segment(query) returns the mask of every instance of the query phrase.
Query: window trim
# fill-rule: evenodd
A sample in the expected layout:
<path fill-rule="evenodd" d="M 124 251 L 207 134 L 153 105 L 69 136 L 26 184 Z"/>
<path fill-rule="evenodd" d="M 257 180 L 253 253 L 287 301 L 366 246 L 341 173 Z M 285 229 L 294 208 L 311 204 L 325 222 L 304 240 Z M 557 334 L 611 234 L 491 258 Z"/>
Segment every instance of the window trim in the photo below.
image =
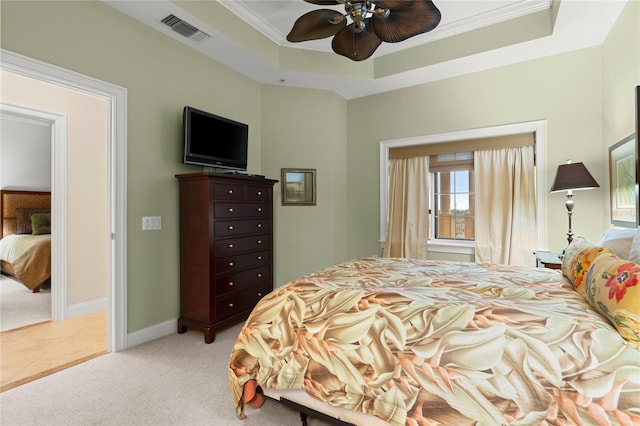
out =
<path fill-rule="evenodd" d="M 438 239 L 433 239 L 429 238 L 427 242 L 428 250 L 434 252 L 446 253 L 467 254 L 475 254 L 475 242 L 470 240 L 460 240 Z"/>
<path fill-rule="evenodd" d="M 427 144 L 454 142 L 469 139 L 512 135 L 530 132 L 535 133 L 536 149 L 536 184 L 538 188 L 536 195 L 537 203 L 538 247 L 546 247 L 545 225 L 544 218 L 546 195 L 544 188 L 548 187 L 545 177 L 546 158 L 545 154 L 546 142 L 546 119 L 533 121 L 464 130 L 397 139 L 380 141 L 380 237 L 379 241 L 383 247 L 386 235 L 387 219 L 389 160 L 389 150 L 398 147 L 406 147 Z M 431 251 L 469 254 L 468 247 L 464 247 L 457 244 L 450 244 L 450 240 L 445 244 L 440 244 L 440 241 L 430 240 L 426 243 Z"/>

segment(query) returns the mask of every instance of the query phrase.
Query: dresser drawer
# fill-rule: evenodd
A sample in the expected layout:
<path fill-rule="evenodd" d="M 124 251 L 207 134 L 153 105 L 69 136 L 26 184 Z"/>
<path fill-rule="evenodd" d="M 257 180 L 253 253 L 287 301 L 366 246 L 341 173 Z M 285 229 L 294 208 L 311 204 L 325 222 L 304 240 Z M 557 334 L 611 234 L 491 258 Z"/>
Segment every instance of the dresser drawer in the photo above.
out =
<path fill-rule="evenodd" d="M 231 293 L 217 298 L 215 302 L 216 310 L 216 318 L 221 318 L 233 315 L 254 307 L 257 302 L 264 296 L 270 292 L 270 285 L 263 286 L 246 290 L 236 293 Z"/>
<path fill-rule="evenodd" d="M 214 194 L 216 200 L 244 200 L 244 185 L 240 184 L 230 183 L 218 183 L 214 185 Z"/>
<path fill-rule="evenodd" d="M 214 214 L 216 219 L 244 218 L 245 217 L 270 217 L 269 203 L 216 203 L 214 209 Z"/>
<path fill-rule="evenodd" d="M 250 288 L 267 285 L 270 285 L 270 272 L 269 265 L 257 268 L 223 275 L 216 278 L 215 288 L 217 296 L 230 292 L 241 291 Z"/>
<path fill-rule="evenodd" d="M 222 239 L 215 239 L 215 256 L 227 256 L 248 251 L 267 249 L 270 249 L 270 237 L 267 233 L 262 235 Z"/>
<path fill-rule="evenodd" d="M 270 222 L 266 219 L 258 219 L 254 220 L 216 221 L 214 227 L 215 237 L 222 237 L 264 232 L 268 231 Z"/>
<path fill-rule="evenodd" d="M 216 258 L 216 274 L 222 274 L 231 272 L 240 271 L 257 266 L 265 264 L 269 264 L 270 259 L 269 250 L 262 251 L 238 255 L 230 257 L 220 257 Z"/>
<path fill-rule="evenodd" d="M 246 185 L 246 200 L 251 201 L 256 201 L 260 200 L 267 201 L 271 199 L 270 194 L 269 188 L 266 188 L 263 186 Z"/>

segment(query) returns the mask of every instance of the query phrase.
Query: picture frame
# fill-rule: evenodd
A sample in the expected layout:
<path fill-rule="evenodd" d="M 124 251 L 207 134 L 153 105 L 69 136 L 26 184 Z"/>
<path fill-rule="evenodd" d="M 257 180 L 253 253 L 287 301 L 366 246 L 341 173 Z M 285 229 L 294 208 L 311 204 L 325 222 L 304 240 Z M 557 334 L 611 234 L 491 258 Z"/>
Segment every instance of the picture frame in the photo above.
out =
<path fill-rule="evenodd" d="M 281 171 L 282 206 L 316 206 L 316 169 L 290 168 L 282 168 Z"/>
<path fill-rule="evenodd" d="M 627 227 L 631 228 L 637 226 L 638 214 L 637 176 L 636 169 L 638 154 L 638 148 L 635 133 L 626 137 L 613 145 L 609 149 L 609 164 L 610 198 L 611 222 L 613 226 Z"/>
<path fill-rule="evenodd" d="M 635 159 L 636 163 L 636 183 L 635 187 L 636 199 L 636 222 L 639 227 L 640 225 L 640 157 L 640 90 L 640 85 L 635 88 L 636 92 L 635 95 L 636 127 L 635 131 L 636 137 L 636 155 Z"/>

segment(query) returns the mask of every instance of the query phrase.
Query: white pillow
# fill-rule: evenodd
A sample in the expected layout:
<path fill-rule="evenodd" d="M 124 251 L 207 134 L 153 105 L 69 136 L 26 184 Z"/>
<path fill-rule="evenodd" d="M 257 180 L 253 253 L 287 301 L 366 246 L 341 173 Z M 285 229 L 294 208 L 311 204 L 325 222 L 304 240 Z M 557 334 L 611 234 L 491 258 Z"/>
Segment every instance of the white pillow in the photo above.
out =
<path fill-rule="evenodd" d="M 628 260 L 638 264 L 640 264 L 640 227 L 638 227 L 631 246 Z"/>
<path fill-rule="evenodd" d="M 609 228 L 603 235 L 598 245 L 603 247 L 612 249 L 617 256 L 624 259 L 628 259 L 633 240 L 637 232 L 636 228 Z"/>

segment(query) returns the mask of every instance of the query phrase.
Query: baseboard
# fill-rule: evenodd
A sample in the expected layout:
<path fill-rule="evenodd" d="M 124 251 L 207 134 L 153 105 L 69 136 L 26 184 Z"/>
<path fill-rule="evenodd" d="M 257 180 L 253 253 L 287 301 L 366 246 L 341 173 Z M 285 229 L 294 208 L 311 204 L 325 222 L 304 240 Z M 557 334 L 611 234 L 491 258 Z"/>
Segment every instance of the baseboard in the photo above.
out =
<path fill-rule="evenodd" d="M 107 310 L 107 306 L 108 306 L 106 297 L 101 299 L 98 299 L 73 305 L 67 307 L 67 312 L 64 318 L 71 318 L 92 313 L 103 310 Z"/>
<path fill-rule="evenodd" d="M 177 319 L 162 322 L 161 323 L 130 333 L 128 333 L 126 347 L 130 348 L 177 332 Z"/>
<path fill-rule="evenodd" d="M 125 348 L 129 348 L 157 339 L 177 332 L 177 317 L 176 319 L 167 321 L 127 334 L 126 339 L 126 344 Z M 77 304 L 68 307 L 66 318 L 70 318 L 88 314 L 103 310 L 107 310 L 107 299 L 105 298 Z"/>

